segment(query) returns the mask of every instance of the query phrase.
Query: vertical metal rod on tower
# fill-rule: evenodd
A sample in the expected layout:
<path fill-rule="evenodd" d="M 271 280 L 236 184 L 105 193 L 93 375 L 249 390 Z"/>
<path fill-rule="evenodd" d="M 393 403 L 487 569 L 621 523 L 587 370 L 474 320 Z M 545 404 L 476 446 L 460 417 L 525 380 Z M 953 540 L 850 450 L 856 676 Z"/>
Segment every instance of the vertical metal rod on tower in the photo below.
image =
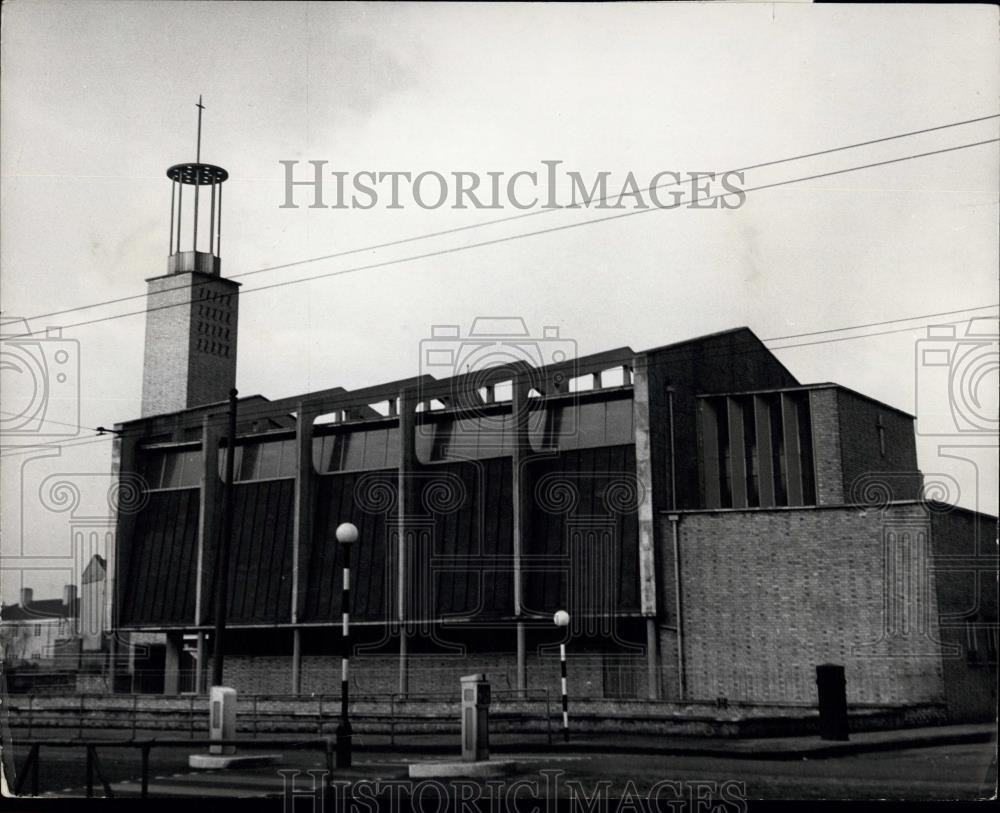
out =
<path fill-rule="evenodd" d="M 170 232 L 168 244 L 168 251 L 171 255 L 174 253 L 173 248 L 174 218 L 176 191 L 177 184 L 176 180 L 172 180 L 171 189 L 170 227 Z"/>
<path fill-rule="evenodd" d="M 194 213 L 193 236 L 193 251 L 197 252 L 197 244 L 199 212 L 200 172 L 200 166 L 195 169 L 195 192 Z M 196 164 L 200 165 L 200 150 L 202 117 L 202 112 L 204 108 L 201 95 L 199 95 L 199 101 L 197 105 L 198 111 L 197 143 L 196 150 Z"/>
<path fill-rule="evenodd" d="M 195 193 L 193 225 L 193 239 L 192 250 L 197 252 L 198 223 L 199 205 L 199 194 L 200 186 L 196 178 L 195 189 Z"/>
<path fill-rule="evenodd" d="M 183 181 L 180 181 L 178 185 L 178 199 L 177 222 L 177 245 L 176 252 L 180 254 L 180 248 L 182 224 L 182 211 L 183 189 Z"/>
<path fill-rule="evenodd" d="M 222 210 L 222 185 L 220 182 L 218 189 L 218 215 L 217 224 L 216 247 L 216 256 L 221 256 L 221 232 Z"/>
<path fill-rule="evenodd" d="M 223 497 L 223 524 L 218 560 L 215 618 L 215 625 L 213 637 L 213 663 L 212 686 L 221 686 L 223 678 L 223 640 L 225 632 L 230 551 L 233 521 L 233 504 L 238 392 L 235 388 L 230 390 L 229 398 L 228 431 L 226 442 L 226 472 Z"/>
<path fill-rule="evenodd" d="M 210 224 L 210 254 L 215 254 L 215 212 L 216 190 L 216 182 L 213 176 L 211 187 L 211 201 Z"/>

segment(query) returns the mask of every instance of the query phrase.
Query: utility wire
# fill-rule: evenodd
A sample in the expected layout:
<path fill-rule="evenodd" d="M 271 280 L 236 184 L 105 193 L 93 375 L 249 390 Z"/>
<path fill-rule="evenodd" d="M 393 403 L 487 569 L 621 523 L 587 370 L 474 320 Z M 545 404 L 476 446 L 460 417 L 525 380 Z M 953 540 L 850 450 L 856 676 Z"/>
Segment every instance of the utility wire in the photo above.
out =
<path fill-rule="evenodd" d="M 880 326 L 918 319 L 933 318 L 978 310 L 1000 307 L 1000 303 L 985 305 L 936 313 L 918 315 L 856 325 L 821 330 L 809 332 L 762 339 L 763 342 L 780 341 L 795 338 L 806 337 L 844 331 Z M 882 335 L 880 334 L 867 334 L 871 335 Z M 861 338 L 859 337 L 847 337 L 851 338 Z M 922 327 L 927 325 L 918 325 Z"/>
<path fill-rule="evenodd" d="M 258 269 L 233 275 L 226 279 L 237 279 L 318 262 L 463 232 L 469 230 L 476 229 L 579 207 L 560 206 L 553 208 L 546 208 L 476 223 L 399 239 Z M 1000 114 L 993 114 L 850 144 L 759 163 L 720 172 L 719 175 L 754 170 L 838 152 L 980 122 L 1000 117 Z M 102 301 L 28 317 L 32 320 L 48 318 L 81 310 L 145 298 L 148 294 L 142 293 Z M 648 193 L 655 189 L 662 189 L 680 185 L 681 181 L 653 185 L 638 191 Z M 616 194 L 608 194 L 596 199 L 601 204 Z M 174 286 L 163 291 L 177 290 L 188 286 Z M 191 287 L 197 287 L 210 283 L 200 282 Z"/>
<path fill-rule="evenodd" d="M 525 238 L 563 231 L 589 225 L 660 211 L 655 208 L 634 210 L 488 240 L 438 250 L 305 277 L 298 279 L 277 282 L 242 291 L 240 296 L 321 279 L 393 266 L 409 262 L 443 256 L 468 250 L 506 243 Z M 957 151 L 995 143 L 1000 139 L 994 138 L 826 172 L 813 174 L 742 189 L 745 194 L 849 173 Z M 194 299 L 63 325 L 63 329 L 85 326 L 190 304 Z M 685 205 L 728 197 L 735 193 L 728 193 L 692 199 Z M 34 335 L 44 331 L 30 331 L 27 335 Z"/>
<path fill-rule="evenodd" d="M 45 442 L 40 442 L 23 446 L 7 445 L 0 441 L 0 457 L 4 457 L 19 454 L 23 454 L 55 447 L 62 449 L 71 448 L 105 442 L 113 438 L 112 434 L 94 437 L 81 438 L 77 437 Z M 19 438 L 27 436 L 18 435 Z"/>
<path fill-rule="evenodd" d="M 96 432 L 102 431 L 103 427 L 95 427 L 83 426 L 79 424 L 51 419 L 45 418 L 42 422 L 49 424 L 49 423 L 72 427 L 81 430 L 87 429 Z M 0 415 L 4 415 L 16 418 L 23 416 L 25 413 L 18 413 L 0 409 Z"/>
<path fill-rule="evenodd" d="M 786 348 L 771 348 L 764 345 L 763 341 L 755 336 L 751 339 L 732 342 L 720 347 L 706 348 L 705 343 L 711 341 L 713 336 L 709 335 L 650 349 L 644 352 L 663 352 L 664 358 L 647 362 L 647 368 L 669 369 L 679 364 L 694 361 L 702 363 L 722 358 L 730 359 L 763 349 L 769 352 Z M 271 419 L 281 416 L 286 417 L 295 410 L 282 409 L 272 401 L 261 403 L 241 403 L 240 421 Z M 892 333 L 917 330 L 929 324 L 909 325 L 900 331 L 890 330 L 837 338 L 832 341 L 867 338 Z M 217 405 L 220 411 L 214 416 L 221 421 L 226 419 L 225 403 L 221 402 Z M 935 322 L 930 324 L 958 324 L 965 320 L 958 320 L 954 322 Z M 586 356 L 571 360 L 570 373 L 573 367 L 572 360 L 586 362 Z M 435 385 L 449 379 L 436 379 Z M 688 344 L 694 345 L 689 350 L 683 347 Z M 344 393 L 345 398 L 353 394 L 349 391 Z M 286 402 L 290 399 L 284 397 L 277 400 Z M 819 341 L 809 344 L 820 344 L 824 342 Z M 841 330 L 835 327 L 831 332 Z M 796 347 L 800 345 L 789 345 L 786 347 Z M 789 371 L 789 375 L 794 381 L 794 377 Z M 724 330 L 722 336 L 729 332 Z M 1000 307 L 999 305 L 984 307 Z"/>
<path fill-rule="evenodd" d="M 833 337 L 815 341 L 798 343 L 769 348 L 774 351 L 833 343 L 850 340 L 908 332 L 929 325 L 915 325 L 910 327 L 880 331 L 853 336 Z M 965 320 L 959 320 L 959 322 L 951 322 L 945 324 L 957 324 Z"/>
<path fill-rule="evenodd" d="M 649 362 L 648 367 L 670 367 L 678 363 L 696 359 L 703 361 L 719 357 L 733 357 L 758 348 L 757 342 L 746 342 L 746 349 L 728 347 L 711 350 L 692 350 L 686 353 L 671 352 L 669 357 L 657 362 Z M 859 328 L 889 324 L 921 318 L 932 318 L 988 308 L 1000 307 L 999 303 L 996 304 L 896 319 L 862 325 L 848 326 L 760 340 L 760 344 L 798 337 L 813 336 Z M 836 337 L 824 340 L 767 348 L 772 351 L 844 341 L 918 330 L 929 325 L 925 323 L 892 330 L 880 331 L 852 336 Z M 71 438 L 42 444 L 32 447 L 1 447 L 3 455 L 28 451 L 33 448 L 59 446 L 65 448 L 87 445 L 109 439 L 103 436 L 89 439 Z M 241 419 L 254 420 L 275 416 L 274 405 L 269 403 L 246 405 L 241 409 Z M 47 422 L 70 426 L 77 425 L 49 419 Z M 80 429 L 91 429 L 96 432 L 99 428 L 81 426 Z M 963 319 L 944 324 L 960 324 Z M 15 413 L 0 410 L 2 414 L 15 415 Z M 670 351 L 671 345 L 667 345 L 664 350 Z M 351 392 L 345 392 L 344 396 L 350 396 Z"/>

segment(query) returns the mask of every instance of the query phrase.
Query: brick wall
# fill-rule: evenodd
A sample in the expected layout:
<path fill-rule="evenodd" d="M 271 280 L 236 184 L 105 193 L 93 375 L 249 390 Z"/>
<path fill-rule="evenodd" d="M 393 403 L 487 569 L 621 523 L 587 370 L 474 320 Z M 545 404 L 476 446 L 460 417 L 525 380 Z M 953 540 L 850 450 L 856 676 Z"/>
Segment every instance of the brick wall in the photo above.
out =
<path fill-rule="evenodd" d="M 189 328 L 190 312 L 191 286 L 193 274 L 158 277 L 147 282 L 147 304 L 142 397 L 142 415 L 146 416 L 179 410 L 186 407 L 186 379 L 188 371 L 190 332 Z"/>
<path fill-rule="evenodd" d="M 942 658 L 949 715 L 953 721 L 995 720 L 997 704 L 997 575 L 996 518 L 956 508 L 931 513 L 933 561 L 937 594 L 942 615 L 940 627 L 941 640 L 946 648 Z"/>
<path fill-rule="evenodd" d="M 847 502 L 881 504 L 890 500 L 907 500 L 920 498 L 921 479 L 918 473 L 913 419 L 902 413 L 844 389 L 838 389 L 837 393 L 843 473 L 844 494 Z M 884 454 L 880 445 L 879 421 L 884 430 Z"/>
<path fill-rule="evenodd" d="M 481 672 L 486 674 L 495 693 L 516 688 L 516 660 L 513 653 L 484 653 L 467 656 L 410 655 L 410 694 L 436 694 L 444 692 L 458 697 L 460 676 Z M 622 696 L 638 698 L 646 696 L 645 658 L 587 653 L 577 654 L 570 651 L 567 655 L 568 682 L 571 697 L 596 698 Z M 291 657 L 262 655 L 246 656 L 226 655 L 224 682 L 244 694 L 291 694 Z M 364 694 L 387 694 L 398 692 L 398 661 L 395 655 L 355 656 L 351 662 L 352 692 Z M 333 655 L 304 655 L 302 659 L 302 694 L 338 694 L 340 690 L 340 658 Z M 527 659 L 528 687 L 532 691 L 548 690 L 553 703 L 558 703 L 560 695 L 560 668 L 558 651 L 548 654 L 532 654 Z"/>
<path fill-rule="evenodd" d="M 846 666 L 848 702 L 906 703 L 942 701 L 944 692 L 940 654 L 936 645 L 937 620 L 932 583 L 924 591 L 904 596 L 906 617 L 924 619 L 905 628 L 923 633 L 886 634 L 899 615 L 886 617 L 898 585 L 933 577 L 926 572 L 928 521 L 920 505 L 894 506 L 884 512 L 843 508 L 754 510 L 683 514 L 680 524 L 683 622 L 688 697 L 695 700 L 719 697 L 748 702 L 816 702 L 815 665 L 831 661 Z M 903 573 L 886 566 L 887 535 L 909 552 Z M 670 525 L 664 517 L 664 539 Z"/>
<path fill-rule="evenodd" d="M 818 505 L 840 505 L 844 503 L 844 487 L 841 457 L 841 440 L 836 388 L 830 388 L 810 390 L 809 397 L 812 431 L 812 440 L 816 485 L 816 497 Z"/>
<path fill-rule="evenodd" d="M 238 304 L 238 284 L 223 278 L 208 278 L 200 276 L 193 289 L 189 323 L 190 337 L 190 351 L 187 373 L 187 407 L 211 403 L 226 399 L 236 380 Z"/>
<path fill-rule="evenodd" d="M 143 381 L 142 415 L 146 416 L 181 410 L 194 406 L 224 400 L 235 383 L 238 309 L 238 283 L 193 272 L 151 278 L 147 284 L 147 305 Z"/>

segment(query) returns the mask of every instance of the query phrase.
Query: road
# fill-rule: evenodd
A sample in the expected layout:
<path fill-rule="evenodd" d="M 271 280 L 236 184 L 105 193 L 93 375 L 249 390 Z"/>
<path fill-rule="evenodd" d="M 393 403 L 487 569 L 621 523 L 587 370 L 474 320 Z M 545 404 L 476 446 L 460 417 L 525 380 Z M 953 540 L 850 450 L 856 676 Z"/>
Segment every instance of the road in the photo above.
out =
<path fill-rule="evenodd" d="M 645 798 L 659 786 L 662 811 L 678 791 L 662 782 L 686 783 L 680 792 L 688 793 L 700 787 L 703 792 L 721 793 L 723 785 L 731 800 L 743 794 L 750 799 L 903 799 L 916 800 L 981 798 L 996 781 L 995 745 L 989 744 L 943 746 L 807 760 L 785 761 L 722 758 L 604 754 L 503 755 L 502 759 L 516 759 L 518 773 L 506 779 L 503 791 L 496 785 L 493 792 L 508 792 L 516 780 L 521 783 L 512 791 L 522 798 L 602 794 L 614 798 L 630 792 Z M 278 768 L 322 769 L 324 761 L 322 753 L 286 752 L 279 767 L 193 773 L 186 764 L 191 748 L 158 748 L 153 751 L 150 775 L 150 796 L 256 796 L 281 795 L 283 786 Z M 39 792 L 59 796 L 82 795 L 85 782 L 82 749 L 44 747 Z M 408 762 L 430 758 L 413 755 L 361 753 L 355 756 L 355 766 L 349 774 L 335 773 L 334 781 L 367 781 L 366 793 L 379 792 L 373 782 L 404 781 Z M 102 767 L 117 796 L 137 794 L 140 766 L 137 750 L 109 746 L 99 750 Z M 16 748 L 18 767 L 23 763 L 24 749 Z M 450 793 L 469 793 L 467 780 L 465 790 L 453 786 Z M 310 782 L 304 773 L 296 781 Z"/>

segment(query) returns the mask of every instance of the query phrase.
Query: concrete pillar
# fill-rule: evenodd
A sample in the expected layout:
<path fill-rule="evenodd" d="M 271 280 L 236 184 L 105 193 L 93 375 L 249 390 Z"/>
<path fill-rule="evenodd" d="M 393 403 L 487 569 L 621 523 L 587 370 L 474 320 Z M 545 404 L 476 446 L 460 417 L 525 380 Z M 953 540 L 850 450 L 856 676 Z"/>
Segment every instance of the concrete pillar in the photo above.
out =
<path fill-rule="evenodd" d="M 646 356 L 636 356 L 633 366 L 633 418 L 635 445 L 637 493 L 638 498 L 637 515 L 639 542 L 640 610 L 647 620 L 647 694 L 650 699 L 659 699 L 659 663 L 656 644 L 656 621 L 658 609 L 657 594 L 655 536 L 655 519 L 652 446 L 650 436 L 651 417 L 650 410 L 649 377 Z"/>
<path fill-rule="evenodd" d="M 180 656 L 183 643 L 182 632 L 168 632 L 166 636 L 166 642 L 164 672 L 164 695 L 179 695 L 180 687 Z"/>
<path fill-rule="evenodd" d="M 119 633 L 115 630 L 109 635 L 108 642 L 108 652 L 106 664 L 106 673 L 109 677 L 106 681 L 106 688 L 109 693 L 116 693 L 116 678 L 119 671 L 117 662 L 119 646 Z"/>
<path fill-rule="evenodd" d="M 104 613 L 113 647 L 120 627 L 121 587 L 124 583 L 124 578 L 120 579 L 118 574 L 128 574 L 129 556 L 139 511 L 116 511 L 114 537 L 107 549 L 105 602 Z M 121 478 L 140 478 L 138 473 L 139 435 L 133 431 L 115 437 L 112 447 L 112 475 Z M 120 657 L 127 647 L 119 640 L 120 646 L 112 650 L 111 657 Z M 119 673 L 118 665 L 113 659 L 111 663 L 112 691 L 114 686 L 114 675 Z M 142 488 L 148 485 L 142 480 Z"/>
<path fill-rule="evenodd" d="M 132 639 L 132 635 L 129 633 L 127 642 L 128 652 L 128 670 L 130 687 L 129 692 L 133 694 L 136 693 L 137 684 L 136 679 L 136 644 Z"/>
<path fill-rule="evenodd" d="M 296 473 L 293 510 L 292 575 L 290 618 L 292 624 L 298 623 L 304 607 L 304 575 L 312 543 L 314 507 L 317 476 L 313 460 L 313 427 L 315 419 L 320 413 L 316 408 L 310 408 L 300 402 L 297 407 L 295 446 L 296 452 Z M 293 653 L 291 667 L 291 692 L 296 695 L 301 692 L 301 646 L 299 629 L 293 631 Z"/>
<path fill-rule="evenodd" d="M 399 627 L 399 668 L 398 691 L 405 696 L 409 690 L 409 668 L 407 640 L 409 633 L 409 608 L 414 604 L 408 593 L 410 568 L 408 551 L 411 541 L 410 526 L 417 512 L 415 474 L 419 464 L 416 454 L 415 438 L 417 395 L 413 388 L 405 388 L 400 393 L 399 406 L 400 454 L 397 485 L 398 489 L 397 564 L 397 619 Z"/>
<path fill-rule="evenodd" d="M 198 539 L 196 559 L 197 572 L 195 602 L 195 625 L 203 626 L 210 622 L 210 605 L 208 597 L 214 572 L 215 555 L 220 524 L 217 507 L 221 504 L 220 495 L 222 483 L 218 466 L 220 443 L 225 421 L 224 416 L 205 416 L 202 425 L 202 469 L 200 482 Z"/>
<path fill-rule="evenodd" d="M 529 422 L 529 382 L 522 372 L 515 377 L 512 388 L 512 418 L 514 438 L 512 460 L 513 556 L 513 607 L 516 620 L 516 688 L 520 691 L 527 690 L 526 644 L 524 623 L 521 619 L 522 611 L 523 580 L 521 559 L 530 533 L 530 485 L 528 481 L 527 463 L 530 457 Z"/>
<path fill-rule="evenodd" d="M 816 502 L 819 505 L 839 505 L 845 502 L 844 480 L 841 452 L 840 422 L 837 390 L 830 388 L 809 391 L 809 406 L 811 418 L 812 449 L 814 462 Z"/>
<path fill-rule="evenodd" d="M 293 631 L 293 648 L 291 670 L 292 694 L 297 695 L 301 693 L 301 630 L 296 627 Z"/>
<path fill-rule="evenodd" d="M 205 694 L 207 691 L 207 658 L 206 637 L 204 632 L 198 632 L 196 640 L 196 673 L 195 677 L 194 690 L 196 694 Z"/>

